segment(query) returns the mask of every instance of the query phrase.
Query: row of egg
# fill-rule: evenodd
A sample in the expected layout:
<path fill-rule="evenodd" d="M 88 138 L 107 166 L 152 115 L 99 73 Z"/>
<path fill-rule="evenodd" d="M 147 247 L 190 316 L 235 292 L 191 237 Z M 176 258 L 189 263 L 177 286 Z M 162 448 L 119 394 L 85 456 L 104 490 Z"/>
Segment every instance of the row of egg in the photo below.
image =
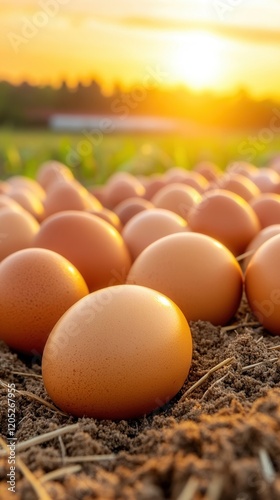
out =
<path fill-rule="evenodd" d="M 259 169 L 245 162 L 232 164 L 224 176 L 211 163 L 200 164 L 192 173 L 176 167 L 160 177 L 140 180 L 123 172 L 114 174 L 103 187 L 95 188 L 100 201 L 76 181 L 68 168 L 58 162 L 48 162 L 39 168 L 36 181 L 20 176 L 12 177 L 0 185 L 5 194 L 0 195 L 0 261 L 18 250 L 28 247 L 39 247 L 51 250 L 65 257 L 82 275 L 90 292 L 109 286 L 129 282 L 149 286 L 167 294 L 179 305 L 189 320 L 203 319 L 218 324 L 225 324 L 234 315 L 239 304 L 243 278 L 239 266 L 233 257 L 246 252 L 247 256 L 243 263 L 243 271 L 247 267 L 254 251 L 267 240 L 280 233 L 280 221 L 277 217 L 278 194 L 269 192 L 260 194 L 258 190 L 277 190 L 279 162 L 275 161 L 271 168 Z M 224 279 L 229 291 L 227 295 L 223 289 L 219 298 L 219 272 L 222 260 L 207 248 L 206 239 L 194 235 L 202 234 L 215 238 L 215 252 L 221 242 L 231 253 L 229 260 L 238 272 L 238 294 L 225 273 Z M 56 202 L 51 214 L 40 223 L 24 201 L 33 197 L 38 197 L 47 209 L 51 199 Z M 275 333 L 280 333 L 280 326 L 270 323 L 271 315 L 262 320 L 264 326 Z M 265 214 L 278 224 L 265 224 L 259 212 L 255 210 L 258 201 Z M 215 294 L 212 294 L 212 302 L 206 307 L 208 287 L 216 289 L 218 297 L 215 305 Z M 253 310 L 260 317 L 264 317 L 256 305 L 259 301 L 259 294 L 256 300 L 248 298 Z M 204 266 L 198 261 L 199 249 L 204 247 Z M 199 282 L 198 272 L 204 280 L 195 294 L 194 290 Z M 193 290 L 192 294 L 180 284 L 180 279 Z M 150 265 L 148 256 L 155 252 L 155 262 Z M 230 305 L 226 308 L 223 304 L 227 296 Z M 52 198 L 55 192 L 59 193 L 58 198 Z M 263 284 L 260 280 L 258 288 L 263 289 Z M 168 240 L 160 241 L 168 235 Z M 159 243 L 149 248 L 155 242 Z M 181 252 L 180 245 L 184 245 Z"/>
<path fill-rule="evenodd" d="M 192 343 L 187 320 L 208 320 L 215 324 L 225 324 L 233 317 L 239 306 L 243 290 L 244 277 L 235 256 L 244 251 L 248 244 L 253 248 L 261 245 L 248 266 L 245 276 L 245 288 L 249 303 L 261 322 L 274 333 L 280 333 L 280 298 L 278 269 L 280 242 L 279 227 L 270 225 L 261 231 L 261 221 L 252 207 L 253 201 L 263 197 L 278 197 L 277 193 L 259 194 L 257 185 L 250 205 L 243 197 L 216 185 L 226 179 L 207 165 L 203 167 L 212 174 L 211 184 L 205 177 L 199 189 L 178 180 L 178 175 L 186 175 L 179 169 L 174 169 L 160 179 L 150 179 L 150 201 L 146 200 L 149 185 L 127 174 L 115 174 L 104 188 L 95 188 L 95 197 L 76 182 L 66 167 L 56 163 L 50 163 L 39 169 L 37 182 L 17 176 L 3 184 L 0 200 L 1 259 L 0 270 L 0 337 L 16 349 L 32 353 L 43 352 L 43 377 L 48 392 L 58 406 L 71 413 L 106 418 L 128 418 L 149 412 L 172 398 L 182 386 L 190 368 Z M 15 184 L 18 191 L 30 191 L 38 189 L 45 212 L 52 194 L 57 190 L 56 207 L 39 225 L 42 214 L 35 219 L 27 205 L 13 194 Z M 84 197 L 91 203 L 80 206 L 74 203 Z M 239 164 L 232 168 L 250 170 L 254 167 Z M 77 193 L 70 202 L 65 192 Z M 115 186 L 115 201 L 108 202 Z M 17 235 L 23 238 L 17 249 Z M 237 177 L 245 173 L 233 172 L 232 177 Z M 132 200 L 131 184 L 135 187 Z"/>
<path fill-rule="evenodd" d="M 195 171 L 189 171 L 176 167 L 161 175 L 137 178 L 128 173 L 118 172 L 111 176 L 105 186 L 86 189 L 75 179 L 67 167 L 57 162 L 49 162 L 38 168 L 37 181 L 19 176 L 15 176 L 0 184 L 0 208 L 9 208 L 14 211 L 22 207 L 25 211 L 18 226 L 16 216 L 1 214 L 1 233 L 9 235 L 1 241 L 0 260 L 14 251 L 29 246 L 35 233 L 39 230 L 39 223 L 57 213 L 67 210 L 77 210 L 94 214 L 108 222 L 120 232 L 134 260 L 145 247 L 159 237 L 175 232 L 189 230 L 206 234 L 213 237 L 224 244 L 236 255 L 241 254 L 260 230 L 268 226 L 280 223 L 280 161 L 275 161 L 271 168 L 258 169 L 252 165 L 241 162 L 231 165 L 223 175 L 212 164 L 206 163 L 198 165 Z M 142 217 L 134 218 L 134 216 L 143 212 Z M 16 237 L 11 231 L 15 227 Z M 26 212 L 33 216 L 28 218 Z"/>

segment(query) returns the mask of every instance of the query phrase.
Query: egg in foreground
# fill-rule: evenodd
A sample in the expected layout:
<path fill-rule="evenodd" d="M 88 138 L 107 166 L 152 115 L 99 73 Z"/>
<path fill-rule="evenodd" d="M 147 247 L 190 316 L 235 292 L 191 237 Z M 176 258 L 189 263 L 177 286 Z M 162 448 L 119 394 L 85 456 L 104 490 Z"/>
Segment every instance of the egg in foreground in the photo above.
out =
<path fill-rule="evenodd" d="M 42 368 L 43 379 L 47 392 L 57 406 L 64 411 L 76 416 L 84 416 L 102 419 L 125 419 L 139 417 L 149 413 L 167 402 L 181 389 L 190 369 L 192 354 L 192 340 L 189 326 L 181 310 L 169 299 L 160 293 L 145 287 L 124 285 L 119 285 L 99 290 L 82 299 L 67 311 L 55 326 L 48 339 L 43 353 Z"/>

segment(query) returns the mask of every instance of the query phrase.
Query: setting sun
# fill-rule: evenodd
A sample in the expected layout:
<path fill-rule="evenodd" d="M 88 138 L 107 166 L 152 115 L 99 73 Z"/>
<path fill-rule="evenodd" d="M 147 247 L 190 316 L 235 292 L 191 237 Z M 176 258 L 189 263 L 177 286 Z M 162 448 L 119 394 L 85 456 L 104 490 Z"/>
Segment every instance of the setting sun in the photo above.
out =
<path fill-rule="evenodd" d="M 280 56 L 280 40 L 279 23 L 280 7 L 275 0 L 257 0 L 253 16 L 251 3 L 232 1 L 218 2 L 202 0 L 154 0 L 139 2 L 102 0 L 80 0 L 74 3 L 67 0 L 0 0 L 1 62 L 0 79 L 19 84 L 24 80 L 37 85 L 51 84 L 58 87 L 63 80 L 75 88 L 79 82 L 87 83 L 94 79 L 99 81 L 107 94 L 113 91 L 116 84 L 127 90 L 145 79 L 148 72 L 160 73 L 160 78 L 153 83 L 163 88 L 185 85 L 192 91 L 208 91 L 226 95 L 244 89 L 257 98 L 280 97 L 280 75 L 276 64 Z"/>
<path fill-rule="evenodd" d="M 192 31 L 180 37 L 171 63 L 172 79 L 183 83 L 196 90 L 212 87 L 219 82 L 222 72 L 222 58 L 221 47 L 219 41 L 215 35 L 202 31 Z"/>

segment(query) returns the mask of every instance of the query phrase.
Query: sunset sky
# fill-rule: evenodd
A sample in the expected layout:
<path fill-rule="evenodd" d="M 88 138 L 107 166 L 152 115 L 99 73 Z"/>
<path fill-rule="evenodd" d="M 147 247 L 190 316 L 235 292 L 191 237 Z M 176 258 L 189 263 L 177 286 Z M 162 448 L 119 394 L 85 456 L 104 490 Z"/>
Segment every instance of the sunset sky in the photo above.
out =
<path fill-rule="evenodd" d="M 256 97 L 274 96 L 280 100 L 280 0 L 75 0 L 0 0 L 0 78 L 18 82 L 24 79 L 36 83 L 47 83 L 58 84 L 63 78 L 73 85 L 79 80 L 88 81 L 92 78 L 98 78 L 109 90 L 116 81 L 126 86 L 136 82 L 142 83 L 154 77 L 158 85 L 186 84 L 194 90 L 213 90 L 217 92 L 230 92 L 245 87 Z"/>

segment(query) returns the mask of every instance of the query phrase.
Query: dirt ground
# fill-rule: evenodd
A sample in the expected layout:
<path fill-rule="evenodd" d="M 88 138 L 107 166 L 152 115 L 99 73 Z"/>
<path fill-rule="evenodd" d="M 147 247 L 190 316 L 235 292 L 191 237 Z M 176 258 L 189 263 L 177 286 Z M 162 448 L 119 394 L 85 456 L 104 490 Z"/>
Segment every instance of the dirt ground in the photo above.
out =
<path fill-rule="evenodd" d="M 23 444 L 17 452 L 16 479 L 16 493 L 9 493 L 7 489 L 8 458 L 4 450 L 0 450 L 0 498 L 6 500 L 58 499 L 77 500 L 101 499 L 178 500 L 280 500 L 280 360 L 279 351 L 280 339 L 264 331 L 248 313 L 245 301 L 233 321 L 239 326 L 229 329 L 215 327 L 206 322 L 190 323 L 194 344 L 194 353 L 192 367 L 187 381 L 177 397 L 151 415 L 137 420 L 114 422 L 85 418 L 77 419 L 62 414 L 54 408 L 48 408 L 43 402 L 51 402 L 46 394 L 41 377 L 40 359 L 13 354 L 4 343 L 0 343 L 0 426 L 2 438 L 7 439 L 7 384 L 15 383 L 16 427 L 17 444 L 57 429 L 57 436 L 49 440 L 43 435 L 41 445 L 34 442 Z M 223 364 L 212 373 L 208 372 L 219 363 Z M 34 488 L 42 489 L 42 493 L 35 493 Z M 44 401 L 34 400 L 37 395 Z"/>

